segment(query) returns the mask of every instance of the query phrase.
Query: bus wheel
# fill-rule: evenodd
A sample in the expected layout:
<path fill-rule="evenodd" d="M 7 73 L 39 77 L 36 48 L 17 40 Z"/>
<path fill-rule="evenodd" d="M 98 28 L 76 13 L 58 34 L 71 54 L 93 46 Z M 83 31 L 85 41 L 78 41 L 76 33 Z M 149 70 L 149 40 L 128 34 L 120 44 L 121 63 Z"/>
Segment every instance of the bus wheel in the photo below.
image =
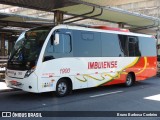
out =
<path fill-rule="evenodd" d="M 125 86 L 126 85 L 128 87 L 132 86 L 133 85 L 135 80 L 134 81 L 134 76 L 130 73 L 129 73 L 126 78 Z"/>
<path fill-rule="evenodd" d="M 66 96 L 69 92 L 69 87 L 68 82 L 64 79 L 60 79 L 57 84 L 56 87 L 56 96 L 61 97 Z"/>

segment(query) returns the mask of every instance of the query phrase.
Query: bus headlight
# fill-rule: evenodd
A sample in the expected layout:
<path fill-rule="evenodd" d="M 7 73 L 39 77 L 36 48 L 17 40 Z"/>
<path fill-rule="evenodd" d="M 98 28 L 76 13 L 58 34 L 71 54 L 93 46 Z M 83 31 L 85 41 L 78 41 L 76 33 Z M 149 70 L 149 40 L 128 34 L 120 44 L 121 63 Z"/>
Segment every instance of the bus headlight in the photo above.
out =
<path fill-rule="evenodd" d="M 30 69 L 32 70 L 28 70 L 25 75 L 24 78 L 25 76 L 25 78 L 30 76 L 30 74 L 34 72 L 35 69 Z"/>

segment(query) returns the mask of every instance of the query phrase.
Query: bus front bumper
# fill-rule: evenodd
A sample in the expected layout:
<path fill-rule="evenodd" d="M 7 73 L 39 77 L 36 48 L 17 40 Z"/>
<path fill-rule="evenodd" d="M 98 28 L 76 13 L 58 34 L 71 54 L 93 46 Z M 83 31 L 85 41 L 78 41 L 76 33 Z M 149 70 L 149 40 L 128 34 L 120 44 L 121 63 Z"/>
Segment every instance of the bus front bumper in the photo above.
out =
<path fill-rule="evenodd" d="M 33 72 L 29 77 L 21 79 L 17 78 L 13 78 L 6 75 L 5 76 L 5 81 L 7 85 L 7 87 L 13 88 L 20 89 L 24 91 L 36 93 L 39 93 L 37 85 L 38 84 L 38 80 L 37 75 Z"/>

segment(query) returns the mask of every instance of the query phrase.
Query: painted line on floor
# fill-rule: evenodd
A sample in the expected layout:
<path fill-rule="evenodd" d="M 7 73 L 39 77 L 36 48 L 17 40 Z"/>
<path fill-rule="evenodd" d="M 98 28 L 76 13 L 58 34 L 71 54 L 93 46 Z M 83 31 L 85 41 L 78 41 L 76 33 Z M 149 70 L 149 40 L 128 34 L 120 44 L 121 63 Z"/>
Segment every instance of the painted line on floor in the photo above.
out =
<path fill-rule="evenodd" d="M 107 95 L 115 94 L 124 92 L 122 91 L 114 91 L 116 92 L 112 92 L 100 94 L 91 96 L 90 97 L 94 98 L 95 97 L 99 97 Z"/>
<path fill-rule="evenodd" d="M 156 94 L 158 95 L 149 96 L 144 98 L 145 99 L 149 100 L 160 101 L 160 94 Z"/>

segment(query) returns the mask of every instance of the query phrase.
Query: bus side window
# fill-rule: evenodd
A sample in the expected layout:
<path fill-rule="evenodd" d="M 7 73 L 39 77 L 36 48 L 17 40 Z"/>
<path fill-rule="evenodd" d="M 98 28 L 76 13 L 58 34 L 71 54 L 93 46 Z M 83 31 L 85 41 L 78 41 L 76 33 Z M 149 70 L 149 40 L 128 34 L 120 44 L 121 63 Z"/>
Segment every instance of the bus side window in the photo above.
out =
<path fill-rule="evenodd" d="M 101 33 L 102 47 L 102 56 L 105 57 L 119 57 L 124 56 L 124 54 L 121 49 L 118 36 L 117 34 L 107 33 Z"/>
<path fill-rule="evenodd" d="M 46 49 L 48 53 L 53 53 L 53 44 L 52 46 L 50 41 L 51 41 L 50 39 L 47 45 L 47 49 Z"/>
<path fill-rule="evenodd" d="M 141 56 L 141 54 L 139 48 L 139 43 L 137 39 L 137 37 L 129 37 L 128 40 L 128 44 L 129 56 Z"/>
<path fill-rule="evenodd" d="M 53 45 L 53 51 L 56 53 L 70 53 L 71 51 L 71 47 L 72 49 L 71 44 L 71 36 L 69 34 L 65 34 L 59 33 L 60 36 L 60 40 L 58 45 Z"/>
<path fill-rule="evenodd" d="M 128 40 L 127 35 L 120 35 L 119 33 L 118 38 L 119 36 L 119 41 L 121 50 L 123 53 L 126 58 L 128 55 L 128 46 L 127 48 L 128 44 Z"/>
<path fill-rule="evenodd" d="M 139 42 L 140 46 L 141 56 L 156 56 L 157 55 L 156 48 L 156 40 L 154 38 L 146 37 L 139 37 Z M 159 53 L 158 55 L 160 55 Z M 152 46 L 154 47 L 151 47 Z"/>

